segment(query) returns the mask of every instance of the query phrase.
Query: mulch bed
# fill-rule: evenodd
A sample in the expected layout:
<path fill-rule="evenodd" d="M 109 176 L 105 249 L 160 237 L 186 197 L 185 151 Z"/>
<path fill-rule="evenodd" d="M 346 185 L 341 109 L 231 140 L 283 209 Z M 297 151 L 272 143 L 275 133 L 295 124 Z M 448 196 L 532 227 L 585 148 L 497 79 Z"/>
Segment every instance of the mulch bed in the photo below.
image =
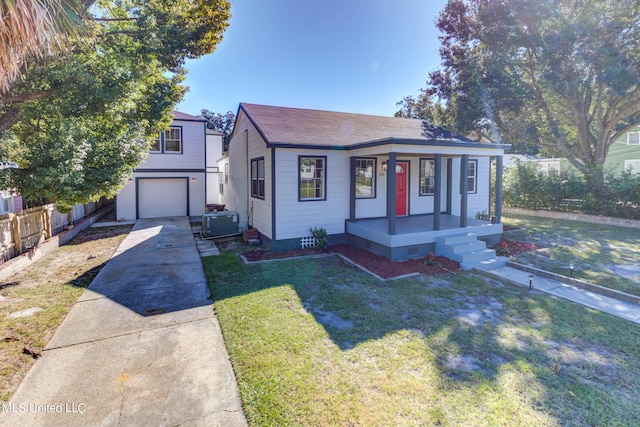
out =
<path fill-rule="evenodd" d="M 287 258 L 310 255 L 315 255 L 334 252 L 343 255 L 355 263 L 373 272 L 381 277 L 386 279 L 412 273 L 420 273 L 430 275 L 440 275 L 460 271 L 459 263 L 443 257 L 436 257 L 436 260 L 440 263 L 440 267 L 436 267 L 425 264 L 427 257 L 398 262 L 391 261 L 384 257 L 373 254 L 363 249 L 357 248 L 351 245 L 343 244 L 331 246 L 326 252 L 315 248 L 309 248 L 278 252 L 273 252 L 266 250 L 253 250 L 242 253 L 248 261 L 270 260 Z"/>
<path fill-rule="evenodd" d="M 502 241 L 492 248 L 498 250 L 504 247 L 509 251 L 510 255 L 515 255 L 520 254 L 526 252 L 542 249 L 543 247 L 532 243 L 522 242 L 510 240 L 507 239 Z"/>

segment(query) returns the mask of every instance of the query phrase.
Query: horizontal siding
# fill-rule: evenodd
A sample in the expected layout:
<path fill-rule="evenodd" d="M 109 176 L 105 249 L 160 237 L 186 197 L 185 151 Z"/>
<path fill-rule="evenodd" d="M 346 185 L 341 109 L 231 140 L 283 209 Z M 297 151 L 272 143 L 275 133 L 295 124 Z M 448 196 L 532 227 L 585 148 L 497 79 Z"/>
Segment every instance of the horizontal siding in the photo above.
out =
<path fill-rule="evenodd" d="M 204 123 L 198 122 L 185 122 L 177 120 L 172 122 L 172 126 L 182 126 L 182 138 L 183 150 L 182 154 L 164 153 L 149 153 L 146 160 L 137 169 L 204 169 L 205 165 L 205 128 Z"/>
<path fill-rule="evenodd" d="M 136 178 L 171 178 L 175 177 L 182 178 L 188 178 L 189 188 L 189 212 L 190 216 L 200 216 L 204 213 L 205 201 L 205 173 L 173 173 L 169 172 L 159 173 L 151 173 L 137 172 L 132 175 L 132 181 L 125 186 L 116 197 L 116 211 L 117 219 L 131 220 L 136 219 Z"/>
<path fill-rule="evenodd" d="M 490 162 L 489 157 L 469 157 L 469 160 L 478 160 L 477 187 L 477 194 L 469 193 L 467 200 L 467 217 L 474 218 L 477 213 L 485 211 L 489 213 L 489 188 L 490 182 L 489 178 Z M 461 201 L 460 194 L 460 158 L 453 158 L 452 189 L 452 215 L 460 215 L 460 205 Z"/>
<path fill-rule="evenodd" d="M 311 235 L 309 229 L 313 227 L 323 227 L 331 234 L 339 234 L 344 233 L 344 224 L 349 214 L 349 157 L 342 152 L 319 150 L 278 149 L 276 155 L 276 183 L 277 187 L 276 240 L 298 238 Z M 298 155 L 321 156 L 327 156 L 326 170 L 327 184 L 326 192 L 327 200 L 319 201 L 298 201 Z"/>

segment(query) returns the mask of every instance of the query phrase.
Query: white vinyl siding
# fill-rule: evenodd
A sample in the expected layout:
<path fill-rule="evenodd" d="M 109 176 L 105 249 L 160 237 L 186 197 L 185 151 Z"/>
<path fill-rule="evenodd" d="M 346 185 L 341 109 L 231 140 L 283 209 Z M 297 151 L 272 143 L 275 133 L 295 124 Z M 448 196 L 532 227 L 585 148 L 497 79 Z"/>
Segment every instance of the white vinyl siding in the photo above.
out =
<path fill-rule="evenodd" d="M 277 240 L 297 238 L 310 235 L 309 228 L 314 227 L 324 227 L 329 234 L 339 234 L 344 233 L 344 224 L 349 215 L 349 189 L 350 175 L 349 157 L 345 153 L 320 150 L 286 149 L 278 149 L 276 153 L 276 178 L 277 188 L 276 233 Z M 311 202 L 305 201 L 299 201 L 299 187 L 298 182 L 300 173 L 298 161 L 299 157 L 316 157 L 326 155 L 326 199 Z"/>
<path fill-rule="evenodd" d="M 168 142 L 171 150 L 180 148 L 180 151 L 170 151 L 160 152 L 150 152 L 144 162 L 138 166 L 138 170 L 151 169 L 157 170 L 162 169 L 176 170 L 177 169 L 204 170 L 205 166 L 205 126 L 203 122 L 192 122 L 175 120 L 172 126 L 176 129 L 180 129 L 181 142 L 177 144 L 177 139 L 170 139 L 178 136 L 178 132 L 173 132 L 169 133 L 170 138 Z M 167 144 L 166 138 L 163 144 Z"/>
<path fill-rule="evenodd" d="M 467 217 L 474 218 L 478 212 L 488 212 L 489 208 L 489 170 L 490 164 L 489 157 L 480 157 L 468 160 L 477 160 L 477 166 L 476 193 L 468 193 L 467 198 Z M 452 215 L 460 215 L 460 169 L 460 157 L 453 159 L 452 187 L 454 190 L 452 196 Z"/>

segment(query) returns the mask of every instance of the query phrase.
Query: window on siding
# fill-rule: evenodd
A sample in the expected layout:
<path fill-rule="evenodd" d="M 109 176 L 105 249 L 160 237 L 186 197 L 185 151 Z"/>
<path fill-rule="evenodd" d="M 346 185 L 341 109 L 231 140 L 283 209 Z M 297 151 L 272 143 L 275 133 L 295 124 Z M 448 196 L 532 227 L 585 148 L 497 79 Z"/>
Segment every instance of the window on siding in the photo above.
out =
<path fill-rule="evenodd" d="M 224 179 L 224 183 L 227 184 L 228 184 L 229 180 L 229 163 L 225 163 Z"/>
<path fill-rule="evenodd" d="M 477 160 L 471 160 L 468 162 L 467 181 L 467 185 L 468 193 L 476 193 L 477 191 L 476 184 L 477 186 Z"/>
<path fill-rule="evenodd" d="M 152 141 L 150 152 L 160 152 L 161 150 L 161 133 L 158 133 L 157 137 Z"/>
<path fill-rule="evenodd" d="M 355 160 L 356 164 L 355 168 L 356 198 L 375 198 L 375 183 L 376 163 L 376 159 L 370 158 L 359 158 Z"/>
<path fill-rule="evenodd" d="M 165 147 L 165 152 L 182 152 L 182 141 L 181 128 L 171 128 L 165 131 L 165 139 L 164 143 Z"/>
<path fill-rule="evenodd" d="M 630 145 L 640 145 L 640 132 L 628 132 L 627 135 L 627 144 Z"/>
<path fill-rule="evenodd" d="M 640 174 L 640 159 L 632 159 L 630 160 L 625 160 L 625 171 L 627 171 L 631 173 Z"/>
<path fill-rule="evenodd" d="M 299 200 L 326 200 L 326 157 L 299 157 Z"/>
<path fill-rule="evenodd" d="M 264 158 L 251 159 L 251 196 L 259 198 L 264 199 L 265 195 L 265 171 Z"/>
<path fill-rule="evenodd" d="M 435 191 L 435 161 L 432 159 L 420 159 L 419 195 L 433 195 Z"/>
<path fill-rule="evenodd" d="M 161 153 L 182 153 L 182 127 L 172 127 L 167 130 L 160 132 L 156 138 L 152 142 L 150 152 Z"/>

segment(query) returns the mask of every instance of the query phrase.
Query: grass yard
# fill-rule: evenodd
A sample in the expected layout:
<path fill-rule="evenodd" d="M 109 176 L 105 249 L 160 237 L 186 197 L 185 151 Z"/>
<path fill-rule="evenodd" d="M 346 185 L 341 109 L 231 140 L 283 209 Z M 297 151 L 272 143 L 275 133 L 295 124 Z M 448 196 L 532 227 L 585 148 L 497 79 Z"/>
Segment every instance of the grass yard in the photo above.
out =
<path fill-rule="evenodd" d="M 423 276 L 382 283 L 335 257 L 273 262 L 246 266 L 231 252 L 203 259 L 225 340 L 235 370 L 246 415 L 251 426 L 402 425 L 545 426 L 564 425 L 632 425 L 640 421 L 640 326 L 558 299 L 468 273 L 437 277 Z"/>
<path fill-rule="evenodd" d="M 565 275 L 569 275 L 569 264 L 574 263 L 574 276 L 596 284 L 640 296 L 640 231 L 628 228 L 589 224 L 580 222 L 531 217 L 509 214 L 503 217 L 503 224 L 523 229 L 504 234 L 506 238 L 518 241 L 525 241 L 535 243 L 545 247 L 543 250 L 521 254 L 515 257 L 517 262 Z"/>
<path fill-rule="evenodd" d="M 37 355 L 42 351 L 80 295 L 98 273 L 130 231 L 132 226 L 119 226 L 103 228 L 91 228 L 81 232 L 68 244 L 48 254 L 20 272 L 16 273 L 0 284 L 0 378 L 0 401 L 4 402 L 9 399 L 35 361 L 33 356 L 25 353 L 25 347 Z"/>

